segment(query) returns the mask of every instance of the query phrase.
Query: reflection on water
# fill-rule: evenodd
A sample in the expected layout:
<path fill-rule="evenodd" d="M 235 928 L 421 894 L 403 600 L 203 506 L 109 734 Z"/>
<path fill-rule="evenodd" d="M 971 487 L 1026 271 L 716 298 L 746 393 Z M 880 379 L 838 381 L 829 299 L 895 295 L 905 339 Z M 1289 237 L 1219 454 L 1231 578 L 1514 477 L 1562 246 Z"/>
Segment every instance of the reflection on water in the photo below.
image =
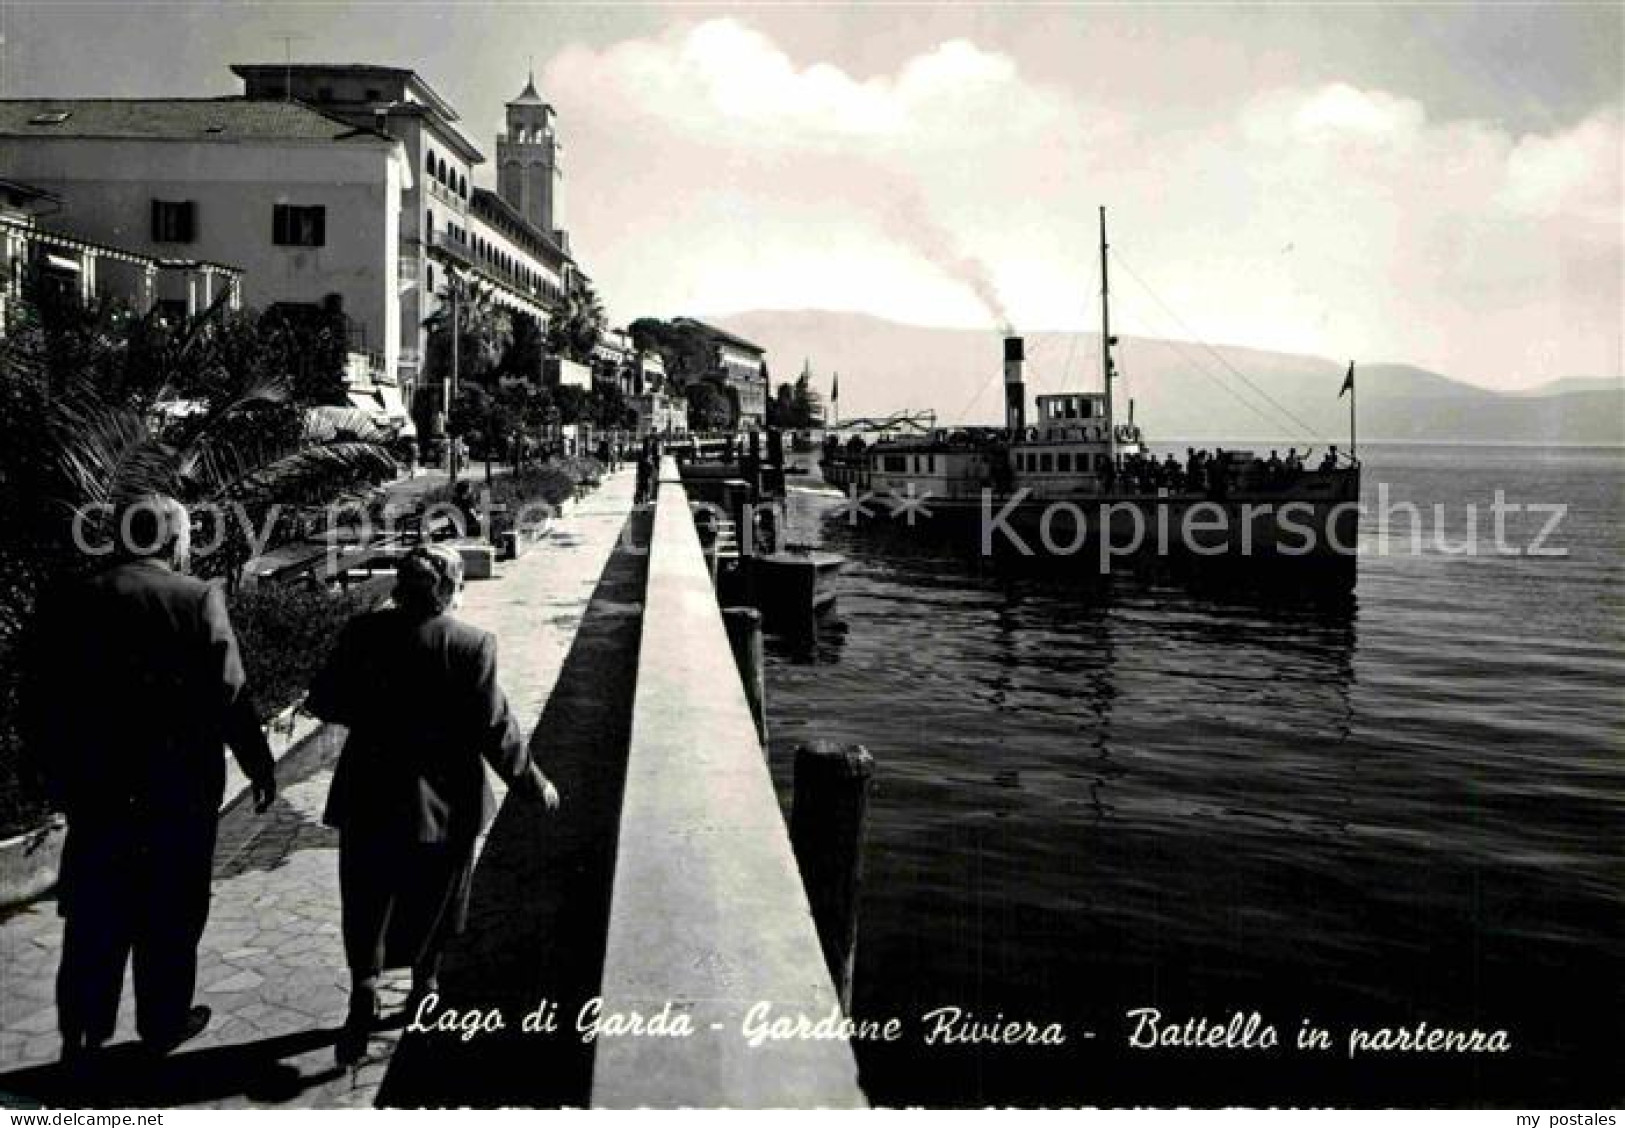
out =
<path fill-rule="evenodd" d="M 1515 453 L 1473 467 L 1412 448 L 1374 453 L 1367 485 L 1454 508 L 1498 485 L 1530 498 L 1569 498 L 1568 558 L 1370 557 L 1360 560 L 1358 585 L 1297 585 L 1280 572 L 1245 583 L 1189 568 L 1141 567 L 1108 575 L 968 557 L 914 537 L 817 520 L 830 498 L 804 491 L 793 506 L 795 535 L 847 553 L 837 626 L 770 646 L 769 693 L 775 776 L 787 795 L 793 745 L 814 737 L 867 744 L 879 763 L 858 956 L 857 1012 L 907 1018 L 950 1004 L 986 1017 L 1065 1023 L 1065 1047 L 923 1046 L 919 1038 L 859 1048 L 865 1084 L 877 1102 L 899 1104 L 1480 1103 L 1616 1099 L 1620 922 L 1621 700 L 1620 456 L 1614 451 L 1543 466 Z M 1131 1050 L 1126 1010 L 1154 1006 L 1171 1020 L 1256 1010 L 1281 1033 L 1283 1050 Z M 1346 1029 L 1421 1023 L 1509 1032 L 1514 1050 L 1504 1056 L 1392 1054 L 1346 1059 Z M 1305 1018 L 1334 1032 L 1334 1053 L 1290 1048 Z"/>

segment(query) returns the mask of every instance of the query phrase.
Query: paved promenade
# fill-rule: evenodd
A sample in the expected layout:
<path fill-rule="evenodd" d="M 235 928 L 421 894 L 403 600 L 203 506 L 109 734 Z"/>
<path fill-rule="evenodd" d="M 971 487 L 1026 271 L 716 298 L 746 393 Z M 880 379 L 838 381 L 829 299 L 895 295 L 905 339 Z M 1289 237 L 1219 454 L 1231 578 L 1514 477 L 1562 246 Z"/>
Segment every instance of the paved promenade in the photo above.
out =
<path fill-rule="evenodd" d="M 0 921 L 0 1102 L 111 1106 L 334 1107 L 585 1103 L 592 1051 L 566 1030 L 548 1038 L 403 1035 L 398 1027 L 374 1037 L 367 1060 L 352 1070 L 335 1067 L 332 1047 L 347 1006 L 348 983 L 339 932 L 336 835 L 319 824 L 338 742 L 328 732 L 291 754 L 280 766 L 281 794 L 273 809 L 260 817 L 240 803 L 221 820 L 212 913 L 201 948 L 198 1001 L 214 1007 L 214 1021 L 205 1033 L 154 1069 L 133 1041 L 133 1000 L 127 987 L 116 1040 L 91 1084 L 60 1072 L 53 991 L 61 928 L 54 901 L 41 901 Z M 529 803 L 504 804 L 476 865 L 470 931 L 449 950 L 442 981 L 448 1007 L 501 1006 L 515 1025 L 542 998 L 589 997 L 597 992 L 640 618 L 644 559 L 640 552 L 617 550 L 626 529 L 647 522 L 632 510 L 633 473 L 624 468 L 559 521 L 551 536 L 517 561 L 499 564 L 496 579 L 470 583 L 460 615 L 499 637 L 499 676 L 518 716 L 536 727 L 532 746 L 562 793 L 562 809 L 552 817 Z M 404 999 L 407 982 L 398 976 L 385 992 L 386 1009 Z"/>

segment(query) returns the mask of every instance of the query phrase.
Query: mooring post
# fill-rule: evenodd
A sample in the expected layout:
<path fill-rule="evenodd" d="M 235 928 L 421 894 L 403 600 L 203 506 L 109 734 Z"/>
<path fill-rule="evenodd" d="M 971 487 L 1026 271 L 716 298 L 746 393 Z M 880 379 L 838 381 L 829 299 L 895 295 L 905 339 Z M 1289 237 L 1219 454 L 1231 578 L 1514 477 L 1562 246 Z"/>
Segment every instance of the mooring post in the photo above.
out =
<path fill-rule="evenodd" d="M 874 771 L 874 759 L 863 746 L 820 741 L 796 748 L 790 834 L 824 955 L 844 1010 L 850 1015 L 868 802 Z"/>
<path fill-rule="evenodd" d="M 723 614 L 729 640 L 765 756 L 767 747 L 767 733 L 765 709 L 765 673 L 764 648 L 761 612 L 754 607 L 725 607 Z"/>

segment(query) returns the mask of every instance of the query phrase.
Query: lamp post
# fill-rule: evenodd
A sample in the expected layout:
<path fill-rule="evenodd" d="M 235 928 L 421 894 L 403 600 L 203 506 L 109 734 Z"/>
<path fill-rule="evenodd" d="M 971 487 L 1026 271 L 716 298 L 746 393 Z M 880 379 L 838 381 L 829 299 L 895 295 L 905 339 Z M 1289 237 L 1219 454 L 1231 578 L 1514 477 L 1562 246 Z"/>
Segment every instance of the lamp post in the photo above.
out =
<path fill-rule="evenodd" d="M 458 440 L 453 424 L 453 407 L 459 375 L 460 352 L 459 301 L 459 278 L 455 271 L 448 266 L 446 292 L 451 308 L 450 368 L 448 377 L 443 383 L 443 409 L 446 422 L 447 462 L 449 479 L 456 482 L 460 471 Z"/>

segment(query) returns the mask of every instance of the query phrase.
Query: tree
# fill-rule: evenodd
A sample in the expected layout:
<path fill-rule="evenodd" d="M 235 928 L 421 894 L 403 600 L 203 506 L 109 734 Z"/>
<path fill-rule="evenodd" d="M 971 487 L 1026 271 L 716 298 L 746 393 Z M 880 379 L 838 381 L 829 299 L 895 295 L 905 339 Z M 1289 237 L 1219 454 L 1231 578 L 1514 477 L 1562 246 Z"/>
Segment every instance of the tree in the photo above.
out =
<path fill-rule="evenodd" d="M 823 417 L 823 406 L 821 397 L 811 385 L 811 368 L 805 368 L 796 383 L 792 397 L 792 421 L 789 426 L 800 429 L 815 427 L 821 424 Z"/>
<path fill-rule="evenodd" d="M 578 273 L 572 273 L 560 310 L 551 320 L 548 328 L 547 343 L 549 351 L 584 364 L 589 363 L 606 327 L 607 317 L 601 301 L 589 279 Z"/>
<path fill-rule="evenodd" d="M 811 386 L 810 371 L 805 369 L 794 385 L 781 383 L 768 403 L 768 425 L 789 429 L 804 429 L 822 425 L 823 406 L 821 398 Z"/>
<path fill-rule="evenodd" d="M 588 420 L 590 405 L 590 393 L 585 389 L 571 385 L 561 385 L 553 390 L 555 405 L 559 413 L 559 421 L 565 425 L 574 425 Z"/>
<path fill-rule="evenodd" d="M 643 318 L 635 321 L 628 327 L 634 346 L 641 350 L 658 351 L 662 356 L 669 383 L 679 388 L 709 376 L 717 366 L 717 350 L 709 335 L 695 326 L 670 323 L 653 318 Z"/>
<path fill-rule="evenodd" d="M 261 314 L 230 309 L 223 294 L 200 316 L 175 318 L 155 308 L 142 316 L 115 299 L 102 298 L 85 303 L 76 292 L 25 285 L 31 296 L 25 307 L 27 328 L 35 335 L 32 347 L 48 373 L 75 373 L 95 384 L 110 401 L 123 403 L 139 411 L 150 411 L 160 397 L 212 405 L 231 400 L 248 380 L 285 380 L 287 402 L 300 406 L 346 405 L 345 376 L 349 322 L 336 302 L 330 301 L 318 310 L 282 306 Z"/>
<path fill-rule="evenodd" d="M 696 381 L 687 387 L 689 429 L 697 433 L 709 433 L 727 429 L 732 421 L 732 412 L 728 399 L 716 385 L 708 381 Z"/>
<path fill-rule="evenodd" d="M 338 295 L 332 293 L 317 310 L 298 306 L 275 306 L 259 318 L 256 326 L 263 345 L 276 354 L 281 368 L 290 374 L 292 394 L 297 402 L 340 406 L 347 402 L 345 378 L 349 349 L 350 324 Z"/>
<path fill-rule="evenodd" d="M 495 305 L 483 290 L 466 280 L 452 275 L 441 292 L 441 305 L 425 322 L 429 330 L 426 354 L 425 375 L 430 381 L 443 382 L 451 376 L 451 333 L 454 303 L 459 346 L 457 381 L 485 382 L 492 379 L 509 350 L 513 329 L 508 312 Z"/>
<path fill-rule="evenodd" d="M 496 306 L 477 283 L 449 271 L 439 307 L 424 323 L 429 329 L 425 361 L 425 381 L 414 402 L 413 411 L 420 435 L 435 435 L 435 419 L 446 406 L 453 376 L 452 331 L 455 323 L 457 339 L 455 379 L 456 384 L 493 382 L 511 341 L 512 325 L 507 311 Z M 454 414 L 448 412 L 446 438 L 459 435 Z M 458 472 L 455 460 L 451 471 Z"/>
<path fill-rule="evenodd" d="M 499 393 L 510 413 L 517 421 L 517 431 L 514 437 L 514 465 L 517 470 L 522 467 L 528 442 L 540 444 L 556 409 L 553 395 L 549 389 L 539 384 L 522 383 L 506 387 Z"/>
<path fill-rule="evenodd" d="M 606 382 L 597 382 L 591 391 L 587 408 L 587 416 L 594 426 L 601 430 L 624 430 L 636 427 L 637 415 L 627 402 L 625 397 L 618 385 Z"/>
<path fill-rule="evenodd" d="M 269 530 L 271 547 L 291 534 L 290 524 L 271 525 L 272 505 L 290 502 L 325 502 L 356 493 L 395 471 L 386 440 L 362 411 L 301 402 L 301 377 L 288 362 L 280 332 L 261 333 L 262 320 L 218 305 L 197 316 L 173 321 L 101 302 L 54 301 L 53 309 L 20 302 L 7 336 L 0 338 L 0 571 L 0 821 L 38 814 L 20 770 L 16 651 L 42 589 L 106 563 L 89 552 L 109 540 L 108 508 L 151 493 L 169 494 L 192 508 L 198 546 L 217 545 L 216 551 L 194 555 L 194 572 L 235 582 L 248 553 L 245 523 L 261 534 Z"/>
<path fill-rule="evenodd" d="M 795 399 L 792 387 L 787 383 L 781 383 L 776 390 L 775 395 L 767 400 L 767 422 L 769 426 L 781 428 L 794 428 Z"/>
<path fill-rule="evenodd" d="M 528 384 L 540 386 L 544 379 L 544 362 L 547 352 L 546 335 L 535 318 L 521 311 L 509 311 L 510 329 L 507 344 L 498 367 L 499 375 L 524 381 Z"/>

